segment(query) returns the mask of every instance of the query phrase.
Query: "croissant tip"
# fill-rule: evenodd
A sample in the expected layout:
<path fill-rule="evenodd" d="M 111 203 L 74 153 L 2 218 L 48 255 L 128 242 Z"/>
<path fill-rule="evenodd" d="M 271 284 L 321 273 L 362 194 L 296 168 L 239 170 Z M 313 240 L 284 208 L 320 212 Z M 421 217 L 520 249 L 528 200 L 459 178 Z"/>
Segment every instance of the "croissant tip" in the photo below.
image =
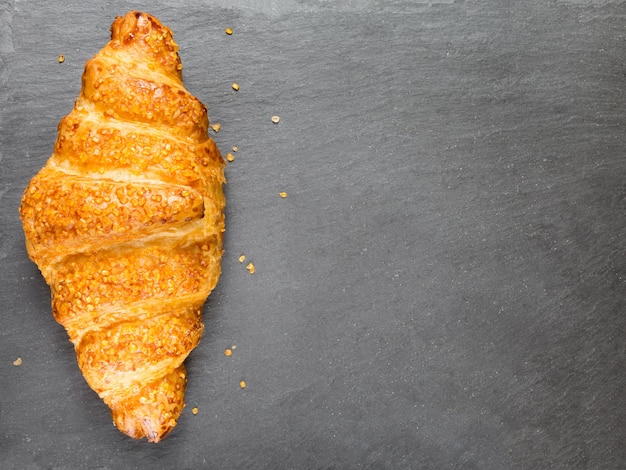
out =
<path fill-rule="evenodd" d="M 180 78 L 182 67 L 178 53 L 178 46 L 174 40 L 172 31 L 157 18 L 151 14 L 135 10 L 131 10 L 123 16 L 117 16 L 111 26 L 111 41 L 109 45 L 113 49 L 129 46 L 140 51 L 140 55 L 146 55 L 151 56 L 158 61 L 172 73 Z"/>
<path fill-rule="evenodd" d="M 113 413 L 113 423 L 121 432 L 134 439 L 138 439 L 146 438 L 148 442 L 157 443 L 164 439 L 173 429 L 176 425 L 176 421 L 170 421 L 166 423 L 155 421 L 149 417 L 145 417 L 142 419 L 138 419 L 130 414 L 122 414 Z"/>
<path fill-rule="evenodd" d="M 161 437 L 157 431 L 153 429 L 150 420 L 147 419 L 143 421 L 142 426 L 146 439 L 147 438 L 148 442 L 157 443 L 161 440 Z"/>
<path fill-rule="evenodd" d="M 155 17 L 151 14 L 134 10 L 132 10 L 123 16 L 117 16 L 111 26 L 111 39 L 114 41 L 120 41 L 126 44 L 132 41 L 139 36 L 148 36 L 154 30 L 163 33 L 163 37 L 168 36 L 172 36 L 171 30 L 165 26 Z M 161 34 L 157 34 L 159 37 Z"/>

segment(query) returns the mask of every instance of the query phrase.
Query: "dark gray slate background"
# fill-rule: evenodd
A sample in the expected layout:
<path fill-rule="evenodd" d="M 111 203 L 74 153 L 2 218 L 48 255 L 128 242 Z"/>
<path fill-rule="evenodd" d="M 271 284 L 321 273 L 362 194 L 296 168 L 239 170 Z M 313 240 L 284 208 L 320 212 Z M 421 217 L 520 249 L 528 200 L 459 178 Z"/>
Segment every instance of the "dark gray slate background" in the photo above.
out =
<path fill-rule="evenodd" d="M 449 1 L 202 0 L 150 2 L 2 0 L 0 7 L 0 467 L 8 469 L 284 469 L 626 469 L 626 2 L 605 0 Z M 187 88 L 209 106 L 210 119 L 223 125 L 214 138 L 225 154 L 234 144 L 240 149 L 227 171 L 227 227 L 222 279 L 205 306 L 206 335 L 189 359 L 187 405 L 174 432 L 159 445 L 133 441 L 113 428 L 108 409 L 82 380 L 70 342 L 50 313 L 49 289 L 26 254 L 17 210 L 23 189 L 52 152 L 58 120 L 70 111 L 80 88 L 83 63 L 107 42 L 111 20 L 132 8 L 147 10 L 173 29 L 180 48 Z M 253 276 L 237 260 L 242 253 L 257 265 Z M 231 359 L 222 350 L 237 345 Z"/>

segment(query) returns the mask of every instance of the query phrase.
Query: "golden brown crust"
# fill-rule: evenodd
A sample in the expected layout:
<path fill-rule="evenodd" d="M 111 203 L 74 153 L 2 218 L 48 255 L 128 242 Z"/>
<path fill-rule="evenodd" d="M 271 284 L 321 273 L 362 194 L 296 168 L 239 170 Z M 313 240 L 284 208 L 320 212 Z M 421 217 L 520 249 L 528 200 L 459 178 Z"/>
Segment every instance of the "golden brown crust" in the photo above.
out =
<path fill-rule="evenodd" d="M 150 442 L 158 442 L 162 439 L 175 427 L 177 419 L 184 407 L 184 393 L 187 381 L 185 367 L 182 365 L 167 374 L 159 380 L 154 381 L 140 389 L 136 394 L 116 402 L 109 403 L 115 425 L 131 437 L 138 439 L 146 436 Z M 161 396 L 171 397 L 167 403 L 160 399 Z M 154 402 L 162 403 L 163 407 L 153 407 Z M 142 416 L 142 419 L 137 419 L 136 416 Z"/>
<path fill-rule="evenodd" d="M 164 74 L 182 82 L 181 72 L 182 68 L 180 59 L 178 55 L 178 47 L 173 38 L 171 30 L 165 26 L 156 18 L 148 14 L 136 11 L 130 11 L 125 16 L 116 18 L 111 27 L 111 40 L 104 49 L 131 51 L 141 57 L 145 57 L 145 64 L 152 69 L 160 70 Z"/>
<path fill-rule="evenodd" d="M 83 173 L 97 173 L 103 175 L 111 171 L 127 171 L 137 176 L 190 186 L 196 188 L 200 185 L 221 182 L 208 180 L 224 177 L 220 171 L 221 157 L 212 138 L 199 143 L 192 143 L 180 140 L 167 133 L 155 131 L 152 127 L 147 126 L 138 131 L 123 124 L 116 125 L 112 122 L 105 120 L 86 122 L 87 113 L 74 110 L 70 114 L 62 119 L 59 125 L 59 134 L 55 147 L 55 163 L 62 167 L 73 167 Z"/>
<path fill-rule="evenodd" d="M 61 120 L 53 155 L 25 190 L 20 210 L 29 256 L 37 263 L 51 289 L 54 318 L 65 327 L 75 347 L 79 366 L 87 382 L 111 408 L 115 425 L 129 436 L 157 442 L 173 429 L 184 406 L 186 374 L 183 362 L 203 334 L 201 306 L 218 281 L 222 250 L 224 161 L 208 132 L 207 108 L 183 88 L 178 48 L 169 29 L 149 14 L 132 11 L 113 22 L 111 41 L 86 64 L 82 89 L 72 112 Z"/>

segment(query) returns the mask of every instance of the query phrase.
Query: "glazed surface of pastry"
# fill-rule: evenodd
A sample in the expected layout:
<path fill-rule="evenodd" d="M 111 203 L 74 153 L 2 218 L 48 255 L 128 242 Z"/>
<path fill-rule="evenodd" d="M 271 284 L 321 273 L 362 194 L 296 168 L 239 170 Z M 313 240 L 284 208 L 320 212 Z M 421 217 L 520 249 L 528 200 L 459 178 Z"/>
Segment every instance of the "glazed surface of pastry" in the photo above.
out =
<path fill-rule="evenodd" d="M 28 253 L 51 288 L 53 315 L 66 329 L 75 349 L 79 366 L 87 382 L 110 407 L 115 425 L 129 436 L 158 442 L 173 429 L 183 408 L 186 379 L 184 360 L 198 343 L 203 331 L 202 306 L 219 279 L 224 227 L 224 162 L 208 131 L 207 108 L 184 88 L 178 47 L 170 30 L 150 14 L 132 11 L 112 24 L 110 42 L 86 63 L 80 93 L 70 114 L 61 120 L 52 156 L 25 189 L 20 210 Z"/>

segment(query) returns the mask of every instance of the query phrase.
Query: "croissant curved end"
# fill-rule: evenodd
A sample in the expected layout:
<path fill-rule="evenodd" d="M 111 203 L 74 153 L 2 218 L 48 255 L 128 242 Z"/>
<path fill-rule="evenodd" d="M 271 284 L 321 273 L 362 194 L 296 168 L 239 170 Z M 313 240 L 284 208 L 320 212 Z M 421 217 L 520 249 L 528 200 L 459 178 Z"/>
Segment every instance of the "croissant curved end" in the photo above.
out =
<path fill-rule="evenodd" d="M 111 48 L 132 47 L 140 49 L 145 53 L 158 60 L 163 67 L 170 73 L 176 73 L 179 77 L 182 66 L 178 53 L 178 46 L 174 40 L 171 30 L 165 26 L 155 17 L 146 13 L 133 10 L 122 16 L 116 18 L 111 27 L 111 40 L 110 44 Z"/>
<path fill-rule="evenodd" d="M 186 383 L 186 367 L 182 365 L 163 378 L 143 388 L 138 394 L 111 405 L 113 421 L 116 427 L 122 432 L 135 439 L 147 438 L 149 442 L 157 443 L 170 433 L 175 426 L 184 406 L 184 394 Z"/>

